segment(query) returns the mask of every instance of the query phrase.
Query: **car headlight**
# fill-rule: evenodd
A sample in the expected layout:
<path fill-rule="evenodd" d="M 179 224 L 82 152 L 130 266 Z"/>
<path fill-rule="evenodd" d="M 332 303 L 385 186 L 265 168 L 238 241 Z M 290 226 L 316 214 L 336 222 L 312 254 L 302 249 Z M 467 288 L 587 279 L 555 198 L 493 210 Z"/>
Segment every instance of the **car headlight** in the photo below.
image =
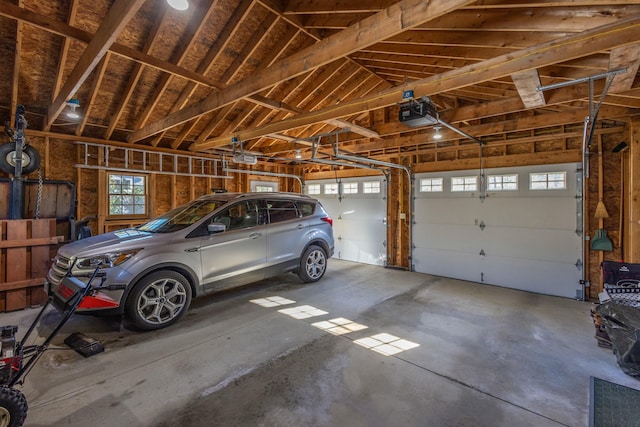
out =
<path fill-rule="evenodd" d="M 138 253 L 141 249 L 134 249 L 132 250 L 111 252 L 84 258 L 78 258 L 76 265 L 78 268 L 83 269 L 109 268 L 120 265 Z"/>

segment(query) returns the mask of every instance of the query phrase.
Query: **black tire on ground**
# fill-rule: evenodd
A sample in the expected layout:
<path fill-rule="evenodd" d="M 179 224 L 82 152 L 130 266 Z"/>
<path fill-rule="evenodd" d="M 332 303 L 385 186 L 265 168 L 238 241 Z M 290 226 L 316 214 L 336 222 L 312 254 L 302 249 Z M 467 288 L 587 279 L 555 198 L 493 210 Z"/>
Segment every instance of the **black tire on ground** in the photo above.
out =
<path fill-rule="evenodd" d="M 184 276 L 172 270 L 162 270 L 151 273 L 137 283 L 127 298 L 126 307 L 127 314 L 135 326 L 143 330 L 152 330 L 164 328 L 178 321 L 188 309 L 192 298 L 190 284 Z"/>
<path fill-rule="evenodd" d="M 13 175 L 15 171 L 16 149 L 16 144 L 12 142 L 0 145 L 0 170 Z M 25 144 L 23 147 L 22 164 L 22 174 L 28 174 L 34 172 L 39 168 L 41 159 L 37 150 L 30 146 Z"/>
<path fill-rule="evenodd" d="M 303 282 L 308 283 L 315 282 L 321 279 L 326 271 L 327 261 L 327 257 L 326 253 L 322 247 L 315 245 L 310 245 L 303 254 L 300 261 L 300 265 L 298 269 L 298 275 Z"/>
<path fill-rule="evenodd" d="M 6 386 L 0 386 L 0 427 L 21 427 L 26 419 L 28 407 L 26 399 L 22 392 L 16 389 Z"/>

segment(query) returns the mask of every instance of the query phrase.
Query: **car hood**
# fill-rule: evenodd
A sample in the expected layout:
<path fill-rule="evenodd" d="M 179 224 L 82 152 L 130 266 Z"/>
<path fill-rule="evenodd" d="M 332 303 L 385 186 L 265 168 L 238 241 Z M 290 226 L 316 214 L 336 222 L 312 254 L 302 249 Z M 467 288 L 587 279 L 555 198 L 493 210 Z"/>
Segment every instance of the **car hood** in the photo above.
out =
<path fill-rule="evenodd" d="M 125 229 L 94 236 L 69 243 L 63 246 L 59 249 L 58 253 L 68 258 L 72 256 L 88 256 L 116 250 L 124 250 L 144 247 L 152 245 L 156 239 L 154 239 L 155 234 L 134 229 Z M 167 242 L 166 235 L 162 235 L 166 238 L 161 240 Z"/>

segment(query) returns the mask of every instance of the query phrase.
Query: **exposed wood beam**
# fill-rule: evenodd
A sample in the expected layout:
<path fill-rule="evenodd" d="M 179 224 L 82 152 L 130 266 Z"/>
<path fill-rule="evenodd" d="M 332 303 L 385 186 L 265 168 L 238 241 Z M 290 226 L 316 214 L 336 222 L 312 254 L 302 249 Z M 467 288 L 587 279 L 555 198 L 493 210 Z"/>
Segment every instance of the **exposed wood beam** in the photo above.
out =
<path fill-rule="evenodd" d="M 89 97 L 87 101 L 81 121 L 76 131 L 76 135 L 82 135 L 83 132 L 88 122 L 90 110 L 97 104 L 96 100 L 98 95 L 98 90 L 102 82 L 110 59 L 112 55 L 112 52 L 107 52 L 105 56 L 103 57 L 96 73 L 89 92 Z"/>
<path fill-rule="evenodd" d="M 118 36 L 134 16 L 145 0 L 116 0 L 107 13 L 99 28 L 76 65 L 69 75 L 58 95 L 49 108 L 45 122 L 45 127 L 51 126 L 64 107 L 68 99 L 75 93 L 91 72 L 104 56 Z"/>
<path fill-rule="evenodd" d="M 576 58 L 620 46 L 624 46 L 637 41 L 637 35 L 640 30 L 640 17 L 635 17 L 565 37 L 515 52 L 503 55 L 474 64 L 417 81 L 412 81 L 409 85 L 417 94 L 431 95 L 456 89 L 490 80 L 504 77 L 520 71 L 551 65 L 559 61 Z M 346 116 L 364 111 L 386 107 L 397 103 L 404 87 L 395 87 L 375 95 L 347 102 L 271 124 L 239 133 L 238 137 L 247 140 L 273 133 L 277 133 L 333 118 Z M 227 137 L 223 135 L 223 139 L 215 138 L 200 144 L 193 144 L 189 150 L 197 151 L 222 145 Z"/>
<path fill-rule="evenodd" d="M 632 45 L 616 48 L 611 50 L 610 56 L 609 69 L 613 70 L 625 67 L 627 72 L 615 75 L 612 83 L 609 89 L 609 93 L 617 93 L 624 92 L 631 89 L 640 65 L 640 43 Z"/>
<path fill-rule="evenodd" d="M 376 132 L 366 128 L 347 121 L 342 119 L 329 119 L 324 122 L 343 129 L 348 129 L 352 132 L 369 138 L 380 138 L 380 135 Z"/>
<path fill-rule="evenodd" d="M 524 105 L 527 108 L 534 108 L 544 106 L 545 102 L 544 93 L 539 89 L 541 85 L 537 69 L 531 69 L 512 74 L 511 76 Z"/>
<path fill-rule="evenodd" d="M 372 16 L 337 34 L 322 40 L 310 47 L 302 50 L 264 70 L 255 74 L 240 82 L 210 96 L 201 101 L 170 115 L 163 119 L 139 129 L 129 136 L 130 141 L 135 142 L 187 121 L 228 104 L 237 99 L 249 96 L 283 81 L 287 80 L 357 51 L 361 48 L 373 44 L 473 2 L 473 0 L 435 0 L 427 3 L 422 0 L 402 0 L 384 11 Z"/>

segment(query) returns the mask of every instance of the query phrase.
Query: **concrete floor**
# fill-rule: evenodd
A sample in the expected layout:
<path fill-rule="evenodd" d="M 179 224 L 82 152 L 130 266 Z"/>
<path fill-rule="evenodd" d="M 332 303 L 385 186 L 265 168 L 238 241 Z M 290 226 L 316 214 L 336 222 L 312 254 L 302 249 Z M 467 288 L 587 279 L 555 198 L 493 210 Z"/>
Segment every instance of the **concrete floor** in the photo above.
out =
<path fill-rule="evenodd" d="M 86 359 L 72 351 L 47 351 L 26 380 L 23 389 L 30 405 L 26 426 L 486 426 L 588 426 L 590 375 L 640 390 L 640 381 L 621 372 L 611 351 L 597 347 L 588 303 L 384 268 L 331 260 L 325 279 L 315 284 L 304 285 L 293 275 L 287 275 L 222 295 L 208 296 L 194 301 L 187 317 L 169 329 L 145 333 L 126 330 L 114 319 L 75 315 L 56 341 L 59 346 L 68 334 L 79 331 L 102 341 L 105 352 Z M 312 324 L 337 318 L 335 325 L 353 321 L 368 328 L 360 330 L 352 324 L 348 333 L 336 336 Z M 36 310 L 25 310 L 2 315 L 0 324 L 16 323 L 24 333 Z M 314 317 L 297 319 L 277 311 L 308 304 Z M 296 302 L 276 307 L 264 307 L 249 301 L 277 296 Z M 405 350 L 389 356 L 371 349 L 371 340 L 356 341 L 371 336 L 393 343 L 378 348 L 385 352 Z M 59 318 L 55 311 L 46 315 L 39 332 L 43 336 Z"/>

